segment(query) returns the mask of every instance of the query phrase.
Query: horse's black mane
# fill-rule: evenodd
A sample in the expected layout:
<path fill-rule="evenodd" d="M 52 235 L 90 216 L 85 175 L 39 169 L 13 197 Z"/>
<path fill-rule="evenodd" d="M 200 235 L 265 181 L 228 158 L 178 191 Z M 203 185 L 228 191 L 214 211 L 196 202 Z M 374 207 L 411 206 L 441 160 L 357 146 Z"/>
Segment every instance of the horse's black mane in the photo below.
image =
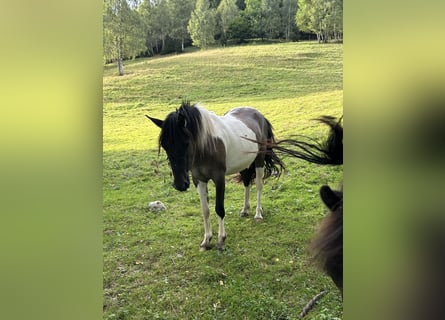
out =
<path fill-rule="evenodd" d="M 168 145 L 173 145 L 174 142 L 180 140 L 184 133 L 190 137 L 196 139 L 200 130 L 202 122 L 201 115 L 199 111 L 195 105 L 190 105 L 190 101 L 183 101 L 180 107 L 175 111 L 170 113 L 165 120 L 162 127 L 161 134 L 159 138 L 159 146 L 161 145 L 161 141 Z"/>
<path fill-rule="evenodd" d="M 315 141 L 315 139 L 308 137 L 302 135 L 300 140 L 292 139 L 287 139 L 277 142 L 273 147 L 274 150 L 305 160 L 309 162 L 324 165 L 328 164 L 335 165 L 339 165 L 343 164 L 343 129 L 341 123 L 342 117 L 337 121 L 334 117 L 328 116 L 323 116 L 314 120 L 327 124 L 331 129 L 328 137 L 325 141 L 319 142 Z"/>

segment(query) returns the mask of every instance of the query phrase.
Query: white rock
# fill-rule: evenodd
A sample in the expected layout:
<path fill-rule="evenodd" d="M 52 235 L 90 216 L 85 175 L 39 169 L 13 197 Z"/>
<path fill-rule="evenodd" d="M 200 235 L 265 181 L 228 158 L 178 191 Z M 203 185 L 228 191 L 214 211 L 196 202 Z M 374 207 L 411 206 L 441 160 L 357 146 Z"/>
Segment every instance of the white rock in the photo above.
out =
<path fill-rule="evenodd" d="M 161 201 L 157 200 L 158 201 L 150 202 L 149 205 L 149 209 L 152 211 L 162 211 L 166 210 L 166 207 Z"/>

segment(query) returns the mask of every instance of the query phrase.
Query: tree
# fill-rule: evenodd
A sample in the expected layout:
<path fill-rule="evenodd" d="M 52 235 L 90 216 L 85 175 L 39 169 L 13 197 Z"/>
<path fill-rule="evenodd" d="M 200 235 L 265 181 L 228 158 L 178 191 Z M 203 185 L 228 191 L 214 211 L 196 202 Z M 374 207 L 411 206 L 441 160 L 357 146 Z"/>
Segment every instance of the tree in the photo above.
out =
<path fill-rule="evenodd" d="M 171 19 L 171 29 L 169 35 L 174 39 L 181 40 L 181 50 L 184 51 L 184 45 L 185 41 L 189 36 L 188 30 L 187 28 L 195 2 L 195 0 L 169 0 L 169 8 Z"/>
<path fill-rule="evenodd" d="M 172 22 L 167 0 L 145 0 L 141 5 L 140 11 L 144 21 L 146 38 L 146 45 L 149 51 L 156 51 L 154 53 L 159 53 L 164 46 L 165 48 L 165 42 L 167 37 L 171 31 Z"/>
<path fill-rule="evenodd" d="M 219 5 L 221 1 L 222 0 L 209 0 L 210 8 L 216 9 Z"/>
<path fill-rule="evenodd" d="M 155 24 L 155 17 L 156 13 L 155 4 L 148 0 L 145 0 L 139 8 L 141 16 L 143 21 L 145 34 L 146 47 L 150 56 L 155 54 L 160 52 L 159 47 L 158 41 L 160 40 L 160 36 L 156 33 L 157 27 Z"/>
<path fill-rule="evenodd" d="M 221 42 L 224 46 L 227 42 L 229 28 L 233 22 L 239 15 L 239 10 L 236 4 L 236 0 L 222 0 L 219 5 L 217 9 L 217 14 L 219 22 L 219 25 L 221 29 Z"/>
<path fill-rule="evenodd" d="M 252 35 L 256 37 L 264 38 L 266 34 L 266 22 L 267 0 L 245 0 L 246 7 L 244 11 L 250 23 L 250 27 L 253 34 Z"/>
<path fill-rule="evenodd" d="M 250 38 L 252 33 L 250 27 L 250 26 L 247 15 L 246 16 L 245 11 L 240 11 L 240 14 L 234 20 L 230 26 L 228 32 L 230 34 L 230 38 L 233 39 L 238 39 L 238 43 L 243 43 L 246 39 Z"/>
<path fill-rule="evenodd" d="M 242 11 L 244 11 L 246 6 L 245 4 L 245 0 L 236 0 L 237 7 Z"/>
<path fill-rule="evenodd" d="M 310 26 L 310 12 L 311 0 L 298 0 L 298 10 L 295 17 L 297 27 L 302 31 L 307 32 L 313 32 L 313 31 Z"/>
<path fill-rule="evenodd" d="M 272 0 L 266 0 L 265 4 L 264 15 L 264 31 L 267 37 L 271 39 L 274 38 L 279 38 L 283 30 L 281 26 L 282 24 L 282 19 L 280 9 L 280 1 Z"/>
<path fill-rule="evenodd" d="M 297 9 L 297 0 L 245 0 L 246 8 L 244 12 L 249 21 L 252 34 L 252 36 L 264 38 L 265 37 L 272 39 L 277 38 L 285 38 L 286 40 L 290 40 L 292 35 L 296 32 L 295 17 Z"/>
<path fill-rule="evenodd" d="M 297 0 L 283 0 L 282 3 L 281 11 L 282 21 L 282 27 L 285 39 L 288 41 L 292 38 L 293 34 L 297 31 L 296 29 L 295 18 L 297 10 Z"/>
<path fill-rule="evenodd" d="M 334 0 L 332 9 L 331 13 L 332 21 L 333 35 L 334 39 L 338 41 L 343 39 L 343 0 Z"/>
<path fill-rule="evenodd" d="M 191 18 L 188 24 L 188 30 L 192 39 L 194 45 L 201 48 L 207 48 L 210 44 L 214 43 L 214 36 L 216 27 L 215 10 L 210 8 L 209 0 L 197 0 L 195 8 L 192 13 Z"/>
<path fill-rule="evenodd" d="M 104 3 L 103 15 L 104 31 L 103 37 L 104 47 L 104 57 L 105 61 L 117 61 L 118 71 L 121 77 L 123 74 L 123 60 L 127 58 L 135 58 L 140 52 L 144 51 L 144 43 L 142 33 L 142 22 L 137 11 L 131 8 L 126 0 L 105 0 Z"/>
<path fill-rule="evenodd" d="M 342 38 L 343 31 L 342 14 L 343 11 L 342 6 L 342 0 L 298 0 L 298 6 L 299 8 L 296 15 L 296 23 L 300 30 L 315 33 L 319 42 L 326 42 L 330 39 L 334 39 L 338 40 Z"/>

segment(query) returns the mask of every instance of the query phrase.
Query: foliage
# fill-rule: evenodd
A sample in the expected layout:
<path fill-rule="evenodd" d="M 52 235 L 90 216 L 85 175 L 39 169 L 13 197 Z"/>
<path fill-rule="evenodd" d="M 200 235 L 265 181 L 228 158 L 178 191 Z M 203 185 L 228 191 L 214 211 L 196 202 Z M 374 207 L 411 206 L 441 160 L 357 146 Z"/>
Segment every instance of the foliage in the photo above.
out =
<path fill-rule="evenodd" d="M 252 32 L 253 37 L 265 38 L 266 34 L 266 18 L 267 4 L 267 0 L 245 0 L 246 6 L 245 12 L 250 24 L 250 29 Z"/>
<path fill-rule="evenodd" d="M 123 74 L 122 61 L 125 58 L 135 58 L 139 53 L 145 49 L 143 38 L 143 26 L 140 17 L 135 10 L 131 9 L 126 0 L 104 0 L 104 13 L 103 17 L 104 29 L 103 39 L 104 43 L 104 61 L 118 61 L 119 73 L 121 75 Z"/>
<path fill-rule="evenodd" d="M 281 9 L 282 25 L 285 40 L 291 40 L 295 38 L 296 36 L 297 31 L 297 27 L 294 20 L 297 10 L 297 1 L 295 0 L 283 0 Z"/>
<path fill-rule="evenodd" d="M 104 319 L 295 319 L 307 302 L 317 293 L 326 290 L 326 294 L 309 313 L 308 319 L 333 319 L 342 317 L 341 297 L 330 279 L 309 263 L 306 248 L 317 224 L 326 214 L 317 192 L 321 184 L 337 185 L 342 179 L 342 168 L 311 165 L 293 158 L 283 158 L 288 170 L 278 179 L 266 180 L 263 196 L 264 221 L 256 224 L 252 218 L 239 218 L 244 188 L 227 177 L 226 198 L 226 228 L 228 235 L 225 252 L 214 250 L 199 252 L 203 229 L 198 195 L 194 189 L 181 193 L 171 187 L 171 176 L 165 153 L 158 154 L 157 140 L 160 130 L 145 118 L 145 113 L 161 119 L 177 107 L 183 99 L 200 102 L 219 115 L 237 105 L 254 105 L 272 122 L 277 138 L 286 138 L 299 133 L 320 138 L 326 134 L 325 128 L 310 119 L 324 114 L 340 116 L 342 112 L 342 45 L 319 46 L 315 43 L 292 43 L 253 45 L 196 51 L 180 55 L 164 56 L 158 59 L 137 59 L 128 63 L 124 77 L 114 75 L 113 66 L 105 66 L 103 82 L 103 254 Z M 148 210 L 149 201 L 160 200 L 167 206 L 167 211 L 155 213 Z M 215 233 L 216 215 L 212 209 L 211 218 Z M 214 204 L 214 190 L 210 184 L 210 202 Z"/>
<path fill-rule="evenodd" d="M 233 22 L 239 15 L 239 10 L 236 4 L 236 0 L 222 0 L 219 5 L 217 9 L 217 16 L 218 24 L 220 28 L 221 32 L 221 42 L 224 46 L 227 42 L 229 29 Z"/>
<path fill-rule="evenodd" d="M 153 54 L 155 53 L 159 53 L 165 45 L 165 42 L 170 31 L 171 30 L 172 20 L 167 2 L 167 0 L 157 0 L 153 1 L 144 1 L 140 7 L 140 13 L 145 23 L 146 32 L 146 42 L 148 50 Z"/>
<path fill-rule="evenodd" d="M 341 41 L 343 32 L 342 13 L 342 0 L 179 0 L 104 0 L 103 19 L 104 30 L 103 35 L 104 62 L 118 62 L 119 74 L 123 74 L 123 61 L 140 56 L 152 56 L 156 54 L 175 51 L 184 52 L 187 45 L 192 44 L 201 48 L 208 48 L 218 41 L 220 45 L 224 46 L 229 43 L 242 43 L 248 40 L 253 41 L 258 38 L 264 39 L 282 39 L 290 41 L 309 37 L 305 33 L 316 34 L 320 43 L 332 39 Z"/>
<path fill-rule="evenodd" d="M 209 0 L 197 0 L 195 9 L 193 11 L 188 26 L 188 30 L 192 39 L 194 45 L 201 48 L 206 48 L 215 42 L 214 38 L 216 27 L 216 9 L 210 8 L 210 4 Z"/>
<path fill-rule="evenodd" d="M 191 17 L 191 13 L 194 7 L 195 0 L 169 0 L 169 5 L 170 14 L 172 22 L 170 34 L 171 38 L 180 40 L 181 44 L 181 51 L 184 51 L 185 47 L 185 42 L 189 37 L 188 28 L 188 24 Z"/>
<path fill-rule="evenodd" d="M 338 40 L 342 39 L 343 29 L 342 17 L 343 13 L 343 0 L 298 0 L 298 5 L 299 9 L 296 15 L 296 23 L 302 31 L 312 32 L 316 34 L 319 42 L 326 42 L 330 39 Z"/>
<path fill-rule="evenodd" d="M 228 30 L 229 38 L 238 40 L 238 43 L 243 43 L 247 39 L 251 38 L 251 34 L 250 25 L 247 16 L 244 11 L 241 11 L 239 16 L 234 19 Z"/>
<path fill-rule="evenodd" d="M 236 3 L 238 7 L 240 10 L 244 10 L 245 8 L 245 0 L 236 0 Z"/>

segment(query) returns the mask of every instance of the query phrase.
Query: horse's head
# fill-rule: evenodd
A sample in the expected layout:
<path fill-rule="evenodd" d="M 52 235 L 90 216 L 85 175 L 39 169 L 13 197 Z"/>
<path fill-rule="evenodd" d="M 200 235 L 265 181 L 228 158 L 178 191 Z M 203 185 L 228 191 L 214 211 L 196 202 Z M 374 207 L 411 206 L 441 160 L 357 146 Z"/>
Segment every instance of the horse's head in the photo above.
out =
<path fill-rule="evenodd" d="M 343 212 L 342 210 L 343 202 L 343 192 L 342 190 L 343 186 L 340 191 L 333 190 L 328 186 L 327 185 L 323 185 L 320 189 L 320 196 L 323 202 L 328 208 L 331 212 L 336 212 L 339 214 Z"/>
<path fill-rule="evenodd" d="M 320 264 L 324 270 L 332 279 L 343 295 L 343 193 L 342 189 L 339 191 L 332 190 L 329 186 L 325 185 L 320 188 L 320 197 L 329 210 L 328 214 L 319 225 L 317 236 L 312 240 L 311 247 L 314 257 Z"/>
<path fill-rule="evenodd" d="M 180 191 L 185 191 L 189 188 L 190 184 L 189 176 L 191 135 L 187 127 L 187 117 L 179 110 L 175 112 L 170 113 L 164 121 L 159 119 L 153 118 L 146 115 L 151 121 L 161 128 L 161 133 L 159 139 L 159 145 L 166 151 L 173 174 L 174 178 L 173 187 Z"/>

